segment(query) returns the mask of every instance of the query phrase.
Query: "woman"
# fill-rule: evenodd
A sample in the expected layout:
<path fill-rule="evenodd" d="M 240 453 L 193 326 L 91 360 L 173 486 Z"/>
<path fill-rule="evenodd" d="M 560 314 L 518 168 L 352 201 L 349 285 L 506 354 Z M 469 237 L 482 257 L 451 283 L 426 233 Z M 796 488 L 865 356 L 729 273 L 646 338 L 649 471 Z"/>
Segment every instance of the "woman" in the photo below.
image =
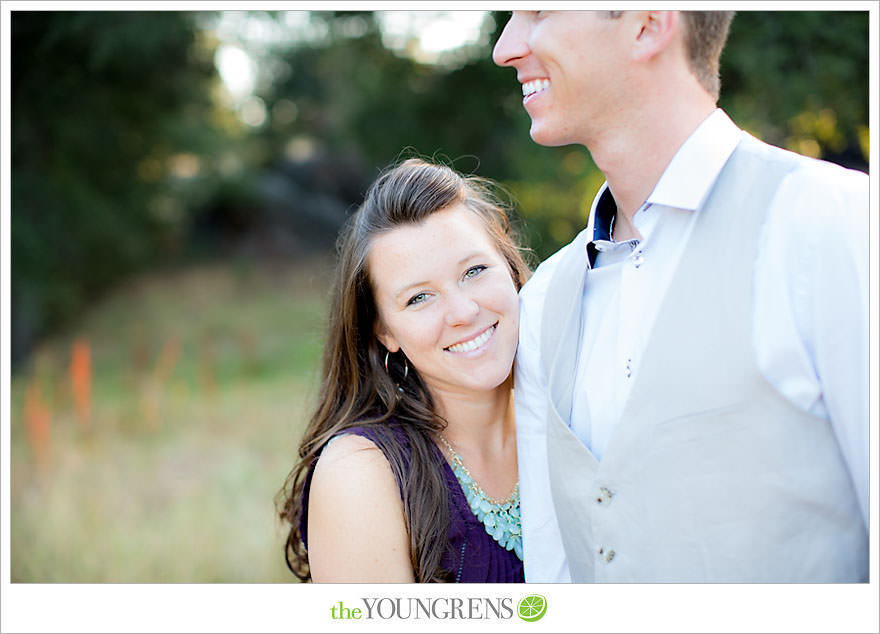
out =
<path fill-rule="evenodd" d="M 282 491 L 281 518 L 292 524 L 285 548 L 288 566 L 299 578 L 333 582 L 523 582 L 511 372 L 518 332 L 518 291 L 530 273 L 502 208 L 491 195 L 487 181 L 462 176 L 448 168 L 412 158 L 383 174 L 371 187 L 364 202 L 343 230 L 318 403 L 300 446 L 299 459 Z"/>

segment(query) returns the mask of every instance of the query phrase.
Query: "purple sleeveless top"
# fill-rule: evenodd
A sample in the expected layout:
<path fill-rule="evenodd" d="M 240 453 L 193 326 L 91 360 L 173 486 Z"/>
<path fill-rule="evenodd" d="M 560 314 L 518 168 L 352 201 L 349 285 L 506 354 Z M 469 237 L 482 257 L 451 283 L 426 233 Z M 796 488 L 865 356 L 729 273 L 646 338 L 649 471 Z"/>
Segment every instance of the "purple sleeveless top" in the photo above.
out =
<path fill-rule="evenodd" d="M 452 581 L 464 583 L 524 583 L 523 563 L 512 550 L 506 550 L 487 533 L 483 524 L 472 512 L 459 482 L 439 448 L 433 446 L 436 460 L 443 470 L 449 492 L 449 515 L 450 523 L 447 534 L 448 548 L 441 560 L 441 566 L 452 573 Z M 300 525 L 303 542 L 307 546 L 307 519 L 309 490 L 314 468 L 314 462 L 306 476 L 303 497 L 303 512 Z M 381 437 L 369 426 L 349 428 L 342 433 L 359 435 L 371 441 L 385 453 Z"/>

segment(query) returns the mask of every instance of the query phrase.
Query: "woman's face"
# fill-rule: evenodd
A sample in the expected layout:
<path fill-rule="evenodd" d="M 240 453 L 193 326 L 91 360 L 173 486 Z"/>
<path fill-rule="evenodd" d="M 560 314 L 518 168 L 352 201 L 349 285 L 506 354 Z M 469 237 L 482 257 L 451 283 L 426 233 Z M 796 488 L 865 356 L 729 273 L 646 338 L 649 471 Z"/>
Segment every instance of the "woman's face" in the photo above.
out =
<path fill-rule="evenodd" d="M 367 262 L 378 312 L 376 335 L 391 353 L 402 350 L 411 365 L 415 367 L 435 395 L 492 390 L 504 382 L 510 373 L 517 345 L 519 309 L 517 292 L 507 262 L 499 252 L 478 217 L 461 203 L 436 212 L 419 224 L 400 226 L 372 239 Z"/>

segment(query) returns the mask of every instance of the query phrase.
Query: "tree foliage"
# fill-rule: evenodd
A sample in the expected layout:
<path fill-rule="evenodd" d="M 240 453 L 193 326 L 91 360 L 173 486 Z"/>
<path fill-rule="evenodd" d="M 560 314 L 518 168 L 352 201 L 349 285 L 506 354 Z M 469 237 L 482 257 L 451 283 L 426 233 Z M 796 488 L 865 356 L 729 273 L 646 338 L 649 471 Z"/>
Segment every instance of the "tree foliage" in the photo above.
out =
<path fill-rule="evenodd" d="M 196 57 L 194 26 L 184 13 L 52 12 L 14 12 L 12 22 L 11 106 L 12 114 L 12 278 L 13 358 L 17 358 L 37 335 L 65 323 L 88 299 L 140 266 L 157 261 L 179 236 L 188 197 L 199 193 L 190 187 L 181 201 L 167 167 L 170 158 L 203 147 L 217 136 L 205 122 L 211 105 L 206 84 L 214 72 L 209 60 Z"/>
<path fill-rule="evenodd" d="M 256 93 L 267 114 L 265 123 L 247 126 L 217 97 L 219 82 L 212 62 L 218 41 L 200 25 L 206 15 L 175 12 L 13 12 L 12 17 L 12 301 L 13 357 L 19 356 L 40 335 L 67 322 L 91 297 L 143 266 L 154 266 L 191 247 L 205 222 L 225 222 L 232 233 L 245 230 L 256 215 L 286 219 L 288 229 L 304 228 L 303 218 L 339 219 L 343 213 L 325 210 L 355 205 L 378 170 L 408 151 L 445 160 L 458 169 L 499 180 L 512 194 L 529 243 L 542 259 L 569 240 L 585 222 L 587 205 L 604 178 L 582 147 L 542 148 L 528 139 L 529 122 L 513 71 L 493 66 L 490 50 L 508 16 L 492 13 L 483 38 L 448 64 L 427 65 L 387 49 L 373 12 L 321 12 L 310 15 L 324 37 L 286 41 L 259 57 L 264 74 Z M 773 143 L 863 169 L 867 166 L 868 12 L 739 12 L 722 59 L 722 105 L 741 126 Z"/>
<path fill-rule="evenodd" d="M 868 50 L 868 12 L 843 11 L 769 12 L 740 11 L 736 14 L 722 59 L 722 98 L 719 105 L 731 112 L 742 126 L 752 129 L 769 142 L 806 154 L 865 170 L 867 166 Z"/>

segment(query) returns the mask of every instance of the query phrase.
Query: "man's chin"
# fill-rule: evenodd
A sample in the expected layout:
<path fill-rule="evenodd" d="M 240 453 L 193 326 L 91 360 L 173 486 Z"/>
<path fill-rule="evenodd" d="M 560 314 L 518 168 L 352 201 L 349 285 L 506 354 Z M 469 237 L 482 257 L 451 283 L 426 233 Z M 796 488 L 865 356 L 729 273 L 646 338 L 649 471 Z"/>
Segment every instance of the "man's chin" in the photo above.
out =
<path fill-rule="evenodd" d="M 531 139 L 537 144 L 548 147 L 557 147 L 571 144 L 576 142 L 567 139 L 563 139 L 560 135 L 551 133 L 539 127 L 532 125 L 530 132 Z"/>

